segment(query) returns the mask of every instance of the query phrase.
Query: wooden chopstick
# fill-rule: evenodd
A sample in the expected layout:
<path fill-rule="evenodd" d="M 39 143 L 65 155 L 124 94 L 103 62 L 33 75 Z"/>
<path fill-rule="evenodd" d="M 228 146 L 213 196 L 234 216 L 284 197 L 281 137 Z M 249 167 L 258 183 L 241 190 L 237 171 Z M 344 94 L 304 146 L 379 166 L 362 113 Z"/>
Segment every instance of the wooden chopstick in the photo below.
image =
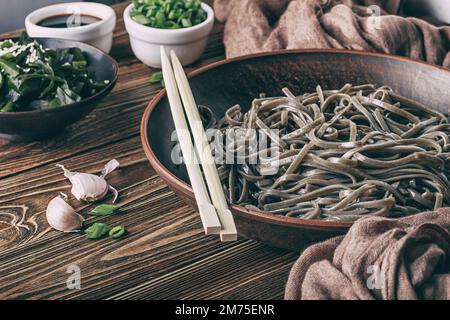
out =
<path fill-rule="evenodd" d="M 196 103 L 186 75 L 180 62 L 174 51 L 171 51 L 172 64 L 178 89 L 180 93 L 187 118 L 192 131 L 197 152 L 206 178 L 206 182 L 211 196 L 212 201 L 217 211 L 222 227 L 220 235 L 222 241 L 233 241 L 237 240 L 237 232 L 232 214 L 228 208 L 217 169 L 210 148 L 209 144 L 202 122 L 198 108 Z"/>
<path fill-rule="evenodd" d="M 160 47 L 161 54 L 162 70 L 163 75 L 172 115 L 179 141 L 184 160 L 194 193 L 204 230 L 206 235 L 215 234 L 219 234 L 221 230 L 221 225 L 214 206 L 211 203 L 209 195 L 200 168 L 198 159 L 192 142 L 188 125 L 184 113 L 181 101 L 171 63 L 166 54 L 164 47 Z"/>

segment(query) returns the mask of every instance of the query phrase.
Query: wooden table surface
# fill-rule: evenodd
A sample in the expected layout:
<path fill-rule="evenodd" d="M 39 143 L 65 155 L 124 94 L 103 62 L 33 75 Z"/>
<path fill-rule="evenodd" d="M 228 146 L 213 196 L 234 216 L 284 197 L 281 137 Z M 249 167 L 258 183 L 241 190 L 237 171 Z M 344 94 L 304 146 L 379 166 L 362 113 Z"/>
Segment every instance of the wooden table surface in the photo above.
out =
<path fill-rule="evenodd" d="M 149 84 L 148 80 L 153 71 L 139 62 L 132 53 L 122 17 L 126 3 L 115 6 L 118 18 L 112 55 L 120 64 L 119 80 L 113 92 L 86 118 L 66 130 L 62 135 L 46 141 L 18 144 L 0 140 L 0 299 L 282 299 L 289 270 L 298 254 L 270 247 L 242 238 L 233 243 L 221 243 L 218 238 L 204 235 L 198 214 L 180 200 L 158 176 L 149 164 L 141 147 L 139 127 L 143 112 L 153 95 L 160 90 L 160 86 Z M 70 193 L 70 183 L 55 165 L 61 163 L 73 171 L 99 173 L 106 162 L 114 157 L 121 163 L 120 169 L 108 176 L 109 182 L 120 191 L 119 205 L 123 206 L 122 214 L 106 218 L 89 218 L 87 222 L 104 221 L 111 225 L 124 225 L 129 231 L 129 235 L 118 242 L 108 238 L 97 241 L 89 241 L 81 234 L 63 234 L 50 229 L 45 218 L 46 204 L 60 192 Z M 189 69 L 223 59 L 222 26 L 216 25 L 202 59 Z M 68 290 L 66 283 L 69 276 L 68 267 L 72 265 L 80 266 L 81 273 L 81 289 Z M 93 207 L 72 200 L 71 204 L 85 214 Z M 18 33 L 0 35 L 5 39 Z"/>

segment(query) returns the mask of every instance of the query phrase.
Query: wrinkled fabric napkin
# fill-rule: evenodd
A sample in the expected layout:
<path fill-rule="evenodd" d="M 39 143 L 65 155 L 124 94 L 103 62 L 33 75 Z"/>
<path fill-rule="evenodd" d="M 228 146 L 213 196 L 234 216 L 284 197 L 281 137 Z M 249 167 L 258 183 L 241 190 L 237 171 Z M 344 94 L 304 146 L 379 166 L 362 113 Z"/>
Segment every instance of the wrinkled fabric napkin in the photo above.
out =
<path fill-rule="evenodd" d="M 422 60 L 446 67 L 450 67 L 450 26 L 437 27 L 420 19 L 395 15 L 399 8 L 400 0 L 236 0 L 215 0 L 214 6 L 216 15 L 218 20 L 225 23 L 224 38 L 227 58 L 248 54 L 283 49 L 330 48 L 369 51 L 396 54 Z"/>
<path fill-rule="evenodd" d="M 352 226 L 347 235 L 334 238 L 306 249 L 292 268 L 288 281 L 285 294 L 285 299 L 375 299 L 380 300 L 411 299 L 450 299 L 450 208 L 445 208 L 434 211 L 398 219 L 391 219 L 380 217 L 372 217 L 359 220 Z"/>

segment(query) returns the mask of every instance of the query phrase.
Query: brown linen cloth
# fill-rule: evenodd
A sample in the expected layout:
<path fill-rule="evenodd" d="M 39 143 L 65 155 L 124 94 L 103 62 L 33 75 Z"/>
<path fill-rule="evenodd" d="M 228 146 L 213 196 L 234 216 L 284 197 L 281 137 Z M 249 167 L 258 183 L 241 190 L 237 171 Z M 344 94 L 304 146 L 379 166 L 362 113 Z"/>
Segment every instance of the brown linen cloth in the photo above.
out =
<path fill-rule="evenodd" d="M 286 288 L 285 299 L 382 299 L 386 300 L 401 299 L 450 299 L 450 208 L 444 208 L 433 212 L 427 212 L 399 219 L 389 219 L 381 217 L 373 217 L 360 220 L 353 225 L 347 235 L 334 238 L 306 249 L 292 268 Z"/>
<path fill-rule="evenodd" d="M 214 6 L 218 21 L 225 22 L 224 41 L 228 58 L 247 54 L 284 49 L 330 48 L 371 51 L 396 54 L 423 60 L 435 64 L 450 67 L 450 26 L 437 27 L 417 18 L 406 18 L 390 14 L 398 11 L 400 1 L 396 0 L 280 0 L 215 0 Z M 377 5 L 381 8 L 378 23 L 369 9 L 368 5 Z"/>

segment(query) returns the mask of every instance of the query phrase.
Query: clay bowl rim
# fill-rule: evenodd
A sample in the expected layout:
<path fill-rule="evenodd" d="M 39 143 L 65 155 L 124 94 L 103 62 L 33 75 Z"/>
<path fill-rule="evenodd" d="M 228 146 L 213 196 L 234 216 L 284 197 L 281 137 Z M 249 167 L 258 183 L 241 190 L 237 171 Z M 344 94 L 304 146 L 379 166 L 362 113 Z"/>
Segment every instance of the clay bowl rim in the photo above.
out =
<path fill-rule="evenodd" d="M 11 117 L 27 116 L 31 116 L 39 114 L 52 113 L 56 113 L 63 109 L 65 110 L 70 109 L 79 108 L 80 104 L 88 104 L 102 96 L 106 93 L 109 93 L 115 86 L 118 80 L 119 76 L 119 65 L 117 61 L 109 54 L 96 47 L 86 43 L 74 40 L 57 38 L 49 37 L 34 37 L 30 40 L 35 40 L 41 43 L 40 41 L 52 41 L 68 43 L 73 44 L 73 46 L 78 48 L 82 47 L 86 47 L 94 52 L 96 51 L 102 55 L 102 57 L 109 61 L 113 67 L 114 73 L 112 79 L 106 79 L 110 81 L 102 90 L 90 96 L 79 101 L 56 108 L 39 110 L 21 111 L 4 112 L 0 114 L 1 116 L 6 118 Z M 2 41 L 7 40 L 17 40 L 20 38 L 18 37 L 9 38 L 1 39 Z M 96 70 L 95 67 L 92 69 Z"/>
<path fill-rule="evenodd" d="M 241 56 L 222 60 L 203 66 L 188 73 L 188 78 L 194 77 L 207 71 L 214 68 L 240 61 L 250 60 L 255 58 L 271 56 L 308 53 L 331 53 L 361 56 L 367 56 L 391 59 L 415 64 L 419 64 L 439 70 L 444 71 L 450 74 L 450 70 L 443 67 L 415 59 L 396 55 L 363 51 L 357 51 L 337 49 L 294 49 L 292 50 L 280 50 L 269 52 L 265 52 Z M 147 133 L 147 129 L 150 117 L 155 108 L 166 95 L 166 89 L 164 88 L 151 99 L 144 112 L 141 123 L 141 142 L 147 158 L 154 169 L 170 188 L 174 188 L 190 199 L 195 201 L 195 197 L 191 186 L 177 177 L 164 166 L 155 155 L 150 145 Z M 258 220 L 269 224 L 311 229 L 329 229 L 337 231 L 350 228 L 355 222 L 340 222 L 317 220 L 309 220 L 275 215 L 267 212 L 253 210 L 237 205 L 230 205 L 233 212 L 251 219 Z"/>

